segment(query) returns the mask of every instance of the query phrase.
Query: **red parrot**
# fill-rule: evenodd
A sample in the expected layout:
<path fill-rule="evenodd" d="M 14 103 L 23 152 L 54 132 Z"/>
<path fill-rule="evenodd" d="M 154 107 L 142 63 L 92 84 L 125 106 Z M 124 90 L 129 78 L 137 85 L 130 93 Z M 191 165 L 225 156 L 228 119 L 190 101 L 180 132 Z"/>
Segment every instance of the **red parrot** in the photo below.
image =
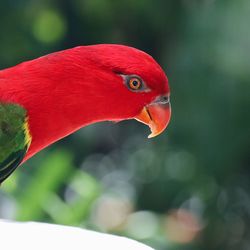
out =
<path fill-rule="evenodd" d="M 167 78 L 164 72 L 154 59 L 146 53 L 134 48 L 121 45 L 101 44 L 99 45 L 81 46 L 47 55 L 0 71 L 0 183 L 4 181 L 19 165 L 47 146 L 60 139 L 87 125 L 97 122 L 106 121 L 120 121 L 128 119 L 135 119 L 148 125 L 152 132 L 149 137 L 158 136 L 167 126 L 171 116 L 170 99 L 170 91 Z"/>

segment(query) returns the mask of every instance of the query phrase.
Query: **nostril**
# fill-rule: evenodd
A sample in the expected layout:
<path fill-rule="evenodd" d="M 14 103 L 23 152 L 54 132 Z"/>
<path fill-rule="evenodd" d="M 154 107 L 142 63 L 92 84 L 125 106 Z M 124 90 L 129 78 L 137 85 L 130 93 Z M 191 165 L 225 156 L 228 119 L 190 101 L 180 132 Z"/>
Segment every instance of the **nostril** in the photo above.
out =
<path fill-rule="evenodd" d="M 168 95 L 163 95 L 165 96 L 161 96 L 157 97 L 153 103 L 154 104 L 169 104 L 170 102 L 170 96 Z"/>
<path fill-rule="evenodd" d="M 163 96 L 162 99 L 162 103 L 165 104 L 169 103 L 170 99 L 170 97 L 168 96 Z"/>

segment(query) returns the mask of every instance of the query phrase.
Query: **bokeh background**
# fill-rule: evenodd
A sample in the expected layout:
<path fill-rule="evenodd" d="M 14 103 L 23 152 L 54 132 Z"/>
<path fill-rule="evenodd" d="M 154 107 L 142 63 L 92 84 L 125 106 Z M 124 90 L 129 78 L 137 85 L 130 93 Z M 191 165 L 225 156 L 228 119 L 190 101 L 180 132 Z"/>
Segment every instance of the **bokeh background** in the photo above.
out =
<path fill-rule="evenodd" d="M 19 220 L 32 220 L 80 226 L 100 231 L 123 235 L 142 241 L 159 250 L 187 249 L 191 250 L 232 249 L 250 250 L 250 82 L 250 0 L 117 0 L 6 0 L 0 2 L 0 68 L 2 69 L 51 52 L 79 45 L 102 43 L 121 43 L 139 48 L 153 55 L 166 71 L 171 85 L 172 119 L 167 131 L 157 138 L 147 140 L 148 128 L 134 121 L 128 121 L 115 124 L 106 122 L 89 126 L 51 146 L 34 157 L 26 163 L 0 187 L 0 217 Z"/>

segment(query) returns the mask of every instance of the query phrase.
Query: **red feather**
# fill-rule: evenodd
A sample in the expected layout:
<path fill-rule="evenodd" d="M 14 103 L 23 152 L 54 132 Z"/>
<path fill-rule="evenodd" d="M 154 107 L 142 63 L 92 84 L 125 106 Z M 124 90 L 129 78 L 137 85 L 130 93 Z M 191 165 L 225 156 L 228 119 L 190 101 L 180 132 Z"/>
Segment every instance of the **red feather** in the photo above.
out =
<path fill-rule="evenodd" d="M 141 51 L 130 47 L 119 45 L 94 45 L 92 46 L 83 46 L 55 53 L 30 61 L 26 62 L 5 70 L 0 71 L 0 100 L 3 101 L 17 103 L 23 106 L 28 112 L 29 127 L 32 138 L 32 142 L 25 159 L 29 158 L 38 151 L 57 140 L 84 126 L 95 122 L 107 120 L 115 121 L 134 118 L 141 111 L 143 107 L 151 102 L 159 95 L 165 95 L 169 93 L 167 78 L 160 66 L 156 63 L 152 57 Z M 128 75 L 133 74 L 140 76 L 147 84 L 151 91 L 147 93 L 135 93 L 131 91 L 126 87 L 120 74 Z"/>

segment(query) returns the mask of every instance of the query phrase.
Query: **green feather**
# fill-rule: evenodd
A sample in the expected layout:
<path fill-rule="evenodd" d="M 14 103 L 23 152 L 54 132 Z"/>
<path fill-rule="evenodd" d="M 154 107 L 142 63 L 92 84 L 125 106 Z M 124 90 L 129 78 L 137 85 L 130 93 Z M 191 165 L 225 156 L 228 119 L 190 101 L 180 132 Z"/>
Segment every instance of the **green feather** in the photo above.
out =
<path fill-rule="evenodd" d="M 25 155 L 31 141 L 31 138 L 29 134 L 27 123 L 27 113 L 25 109 L 19 105 L 13 104 L 0 103 L 0 183 L 8 177 L 18 166 L 21 162 Z"/>

